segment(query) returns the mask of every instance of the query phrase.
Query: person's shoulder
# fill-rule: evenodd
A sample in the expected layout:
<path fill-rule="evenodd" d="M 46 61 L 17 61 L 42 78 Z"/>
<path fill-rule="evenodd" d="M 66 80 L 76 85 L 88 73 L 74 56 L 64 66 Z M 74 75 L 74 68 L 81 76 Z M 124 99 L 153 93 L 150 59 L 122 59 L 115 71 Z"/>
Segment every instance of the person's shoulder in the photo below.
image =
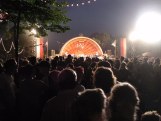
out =
<path fill-rule="evenodd" d="M 57 96 L 54 96 L 48 100 L 47 103 L 50 103 L 55 100 Z"/>
<path fill-rule="evenodd" d="M 41 80 L 37 79 L 33 79 L 33 83 L 39 87 L 49 87 Z"/>
<path fill-rule="evenodd" d="M 51 107 L 52 109 L 55 103 L 56 97 L 55 95 L 54 97 L 50 98 L 45 104 L 44 109 L 47 110 L 49 109 L 49 111 Z"/>
<path fill-rule="evenodd" d="M 77 85 L 75 88 L 76 93 L 77 92 L 81 92 L 85 90 L 85 87 L 82 85 Z"/>

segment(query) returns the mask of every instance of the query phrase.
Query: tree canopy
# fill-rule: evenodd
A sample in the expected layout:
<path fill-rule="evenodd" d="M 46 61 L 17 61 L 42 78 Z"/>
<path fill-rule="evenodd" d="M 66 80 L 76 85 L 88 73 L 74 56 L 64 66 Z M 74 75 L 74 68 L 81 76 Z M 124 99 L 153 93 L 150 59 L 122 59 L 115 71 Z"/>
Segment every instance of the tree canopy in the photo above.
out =
<path fill-rule="evenodd" d="M 0 15 L 1 22 L 8 21 L 10 21 L 14 23 L 17 22 L 19 16 L 20 26 L 20 30 L 32 30 L 33 28 L 36 29 L 38 37 L 39 36 L 46 36 L 48 30 L 54 32 L 61 33 L 59 32 L 64 32 L 67 30 L 69 30 L 69 28 L 66 24 L 71 20 L 65 15 L 66 13 L 64 7 L 66 3 L 62 2 L 58 2 L 55 0 L 0 0 Z"/>
<path fill-rule="evenodd" d="M 112 50 L 113 47 L 111 47 L 112 41 L 113 43 L 113 38 L 110 34 L 104 33 L 98 33 L 96 32 L 92 34 L 91 35 L 90 37 L 98 43 L 101 47 L 103 51 L 107 51 L 108 49 L 111 50 Z"/>

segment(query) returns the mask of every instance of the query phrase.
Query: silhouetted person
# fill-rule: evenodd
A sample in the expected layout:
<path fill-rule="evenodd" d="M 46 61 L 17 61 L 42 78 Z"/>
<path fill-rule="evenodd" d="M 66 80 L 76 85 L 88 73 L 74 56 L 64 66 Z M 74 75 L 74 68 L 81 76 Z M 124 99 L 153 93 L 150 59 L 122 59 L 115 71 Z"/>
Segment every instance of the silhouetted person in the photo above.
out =
<path fill-rule="evenodd" d="M 51 70 L 53 70 L 57 69 L 58 64 L 58 60 L 57 56 L 52 60 L 51 61 Z"/>
<path fill-rule="evenodd" d="M 86 91 L 79 93 L 78 99 L 77 97 L 76 99 L 72 106 L 72 121 L 106 121 L 106 97 L 103 91 L 104 90 L 102 90 L 98 88 L 99 89 L 87 89 Z"/>
<path fill-rule="evenodd" d="M 56 70 L 52 70 L 49 75 L 50 79 L 51 78 L 49 82 L 49 85 L 50 89 L 49 87 L 50 96 L 52 97 L 57 95 L 58 91 L 58 76 L 60 72 L 61 71 Z"/>
<path fill-rule="evenodd" d="M 109 108 L 111 116 L 110 115 L 109 121 L 135 121 L 136 119 L 136 112 L 137 106 L 139 102 L 138 94 L 136 90 L 131 84 L 127 83 L 121 83 L 117 84 L 112 88 L 110 97 L 109 98 Z"/>
<path fill-rule="evenodd" d="M 80 85 L 81 83 L 84 78 L 84 68 L 80 66 L 78 67 L 76 67 L 75 70 L 77 74 L 77 80 Z"/>
<path fill-rule="evenodd" d="M 104 67 L 112 68 L 111 64 L 107 61 L 100 61 L 97 66 L 99 67 L 103 66 Z"/>
<path fill-rule="evenodd" d="M 84 88 L 80 86 L 76 86 L 78 85 L 76 72 L 73 70 L 68 68 L 61 71 L 58 77 L 58 81 L 59 91 L 57 96 L 49 100 L 46 104 L 43 111 L 41 121 L 71 121 L 71 106 L 75 98 L 77 97 L 78 93 L 79 92 L 84 90 Z"/>
<path fill-rule="evenodd" d="M 116 84 L 116 78 L 113 73 L 111 69 L 109 68 L 104 67 L 100 67 L 98 68 L 97 68 L 94 74 L 94 80 L 96 88 L 100 88 L 103 89 L 103 90 L 107 97 L 110 95 L 111 88 Z"/>
<path fill-rule="evenodd" d="M 130 71 L 129 71 L 125 62 L 122 62 L 118 73 L 118 80 L 122 82 L 128 82 L 129 80 L 130 75 Z"/>
<path fill-rule="evenodd" d="M 36 65 L 37 61 L 35 56 L 32 56 L 28 58 L 29 61 L 32 65 Z"/>
<path fill-rule="evenodd" d="M 18 105 L 19 115 L 20 121 L 39 121 L 40 119 L 42 110 L 45 103 L 47 99 L 47 96 L 48 88 L 46 84 L 40 80 L 35 79 L 34 77 L 35 75 L 34 66 L 30 65 L 25 66 L 23 71 L 24 79 L 21 83 L 20 86 L 18 96 Z"/>
<path fill-rule="evenodd" d="M 41 61 L 37 66 L 38 72 L 38 76 L 39 78 L 38 79 L 45 83 L 48 87 L 50 86 L 49 83 L 49 76 L 50 64 L 46 61 Z"/>
<path fill-rule="evenodd" d="M 0 74 L 0 121 L 7 121 L 11 119 L 14 120 L 14 113 L 15 109 L 16 95 L 16 86 L 14 80 L 14 76 L 13 76 L 15 73 L 17 68 L 17 64 L 15 60 L 14 59 L 10 59 L 8 60 L 4 63 L 4 67 L 5 71 Z"/>

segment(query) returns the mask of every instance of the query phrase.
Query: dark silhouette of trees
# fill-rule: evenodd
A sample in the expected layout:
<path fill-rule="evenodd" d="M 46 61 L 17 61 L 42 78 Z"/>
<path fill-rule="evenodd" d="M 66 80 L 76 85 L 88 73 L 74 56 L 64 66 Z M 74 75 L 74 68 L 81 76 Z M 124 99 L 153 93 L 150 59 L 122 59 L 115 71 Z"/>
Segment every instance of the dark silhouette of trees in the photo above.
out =
<path fill-rule="evenodd" d="M 112 50 L 113 48 L 111 45 L 114 40 L 112 36 L 110 34 L 104 33 L 100 33 L 96 32 L 90 35 L 92 36 L 89 36 L 99 44 L 103 51 Z"/>
<path fill-rule="evenodd" d="M 1 0 L 0 3 L 0 16 L 1 22 L 3 22 L 7 21 L 12 22 L 13 26 L 15 49 L 15 57 L 18 62 L 18 53 L 19 37 L 19 33 L 23 31 L 21 30 L 27 30 L 31 31 L 33 28 L 37 31 L 37 35 L 35 36 L 45 36 L 47 35 L 47 31 L 58 32 L 56 33 L 62 32 L 66 32 L 64 31 L 69 30 L 69 27 L 65 25 L 70 21 L 70 19 L 66 17 L 64 9 L 65 3 L 59 2 L 58 2 L 55 0 Z"/>

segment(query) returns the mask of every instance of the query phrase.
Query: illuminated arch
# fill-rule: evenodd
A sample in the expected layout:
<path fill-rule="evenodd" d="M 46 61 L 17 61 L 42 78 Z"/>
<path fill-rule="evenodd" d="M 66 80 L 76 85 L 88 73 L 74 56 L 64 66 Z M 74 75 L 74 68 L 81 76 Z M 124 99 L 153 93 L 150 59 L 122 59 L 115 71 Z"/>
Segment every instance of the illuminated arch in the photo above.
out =
<path fill-rule="evenodd" d="M 90 38 L 86 37 L 76 37 L 74 38 L 73 38 L 66 42 L 63 46 L 60 51 L 60 55 L 62 56 L 70 54 L 72 55 L 79 56 L 92 56 L 99 55 L 97 56 L 103 55 L 103 52 L 101 48 L 95 41 Z"/>

